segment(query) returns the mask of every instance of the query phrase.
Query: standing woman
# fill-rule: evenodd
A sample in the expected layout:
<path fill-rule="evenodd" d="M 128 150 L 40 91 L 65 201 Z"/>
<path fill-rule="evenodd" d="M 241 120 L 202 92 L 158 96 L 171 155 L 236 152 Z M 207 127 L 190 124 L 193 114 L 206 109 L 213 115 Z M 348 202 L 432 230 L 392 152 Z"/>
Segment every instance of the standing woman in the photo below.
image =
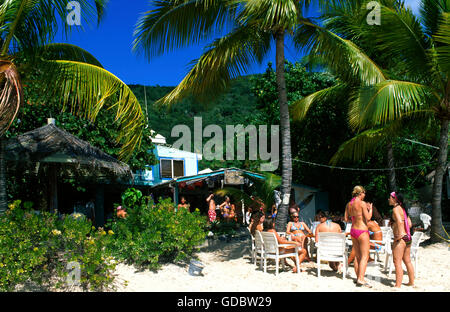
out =
<path fill-rule="evenodd" d="M 354 264 L 355 272 L 357 277 L 356 284 L 358 286 L 364 286 L 369 288 L 373 287 L 364 280 L 365 273 L 369 257 L 370 241 L 369 233 L 367 223 L 372 217 L 372 204 L 364 202 L 365 194 L 365 189 L 361 186 L 355 186 L 352 193 L 353 199 L 347 204 L 345 217 L 347 221 L 350 216 L 352 223 L 352 225 L 350 233 L 356 258 Z"/>
<path fill-rule="evenodd" d="M 396 274 L 396 282 L 395 287 L 400 288 L 402 284 L 403 275 L 402 260 L 405 264 L 409 279 L 407 286 L 414 286 L 414 269 L 410 259 L 411 243 L 411 236 L 410 229 L 412 225 L 411 220 L 407 215 L 405 207 L 403 203 L 404 199 L 402 194 L 394 192 L 391 192 L 388 202 L 393 208 L 392 218 L 394 222 L 392 226 L 394 237 L 394 241 L 392 249 L 393 253 L 393 258 Z"/>

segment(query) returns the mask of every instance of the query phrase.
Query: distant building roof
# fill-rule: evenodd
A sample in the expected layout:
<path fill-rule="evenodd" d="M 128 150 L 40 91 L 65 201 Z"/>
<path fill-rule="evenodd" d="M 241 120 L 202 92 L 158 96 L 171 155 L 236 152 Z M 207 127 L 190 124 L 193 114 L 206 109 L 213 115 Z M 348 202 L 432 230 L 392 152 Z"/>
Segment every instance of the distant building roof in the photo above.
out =
<path fill-rule="evenodd" d="M 166 138 L 160 134 L 155 134 L 157 135 L 153 138 L 152 136 L 151 139 L 152 143 L 157 144 L 166 144 Z M 152 135 L 156 132 L 152 130 L 151 129 L 151 133 Z"/>
<path fill-rule="evenodd" d="M 159 145 L 155 148 L 157 148 L 157 155 L 160 157 L 169 157 L 174 158 L 178 157 L 183 158 L 195 158 L 199 160 L 203 159 L 202 158 L 202 154 L 194 153 L 177 149 L 171 147 Z"/>

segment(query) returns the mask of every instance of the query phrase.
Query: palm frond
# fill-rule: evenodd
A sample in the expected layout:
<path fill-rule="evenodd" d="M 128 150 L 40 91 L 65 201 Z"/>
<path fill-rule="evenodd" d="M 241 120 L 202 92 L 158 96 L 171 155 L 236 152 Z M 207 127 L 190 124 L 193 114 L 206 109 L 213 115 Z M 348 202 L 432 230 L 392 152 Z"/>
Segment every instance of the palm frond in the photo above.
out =
<path fill-rule="evenodd" d="M 399 59 L 406 68 L 405 73 L 406 79 L 417 82 L 424 81 L 429 81 L 434 77 L 428 51 L 430 45 L 429 41 L 425 35 L 419 20 L 412 12 L 409 8 L 392 9 L 381 5 L 381 15 L 382 17 L 381 24 L 374 28 L 367 27 L 364 36 L 370 40 L 380 53 L 383 53 L 385 57 Z"/>
<path fill-rule="evenodd" d="M 32 62 L 33 60 L 38 62 L 42 60 L 66 60 L 75 61 L 83 63 L 87 63 L 93 65 L 103 68 L 102 64 L 89 52 L 75 45 L 66 43 L 52 43 L 44 46 L 36 48 L 34 55 L 27 55 L 30 60 L 28 63 Z"/>
<path fill-rule="evenodd" d="M 435 48 L 436 54 L 436 59 L 439 65 L 439 67 L 442 72 L 446 77 L 443 79 L 448 80 L 450 79 L 450 13 L 442 13 L 442 17 L 435 35 L 434 38 L 436 42 L 441 44 Z"/>
<path fill-rule="evenodd" d="M 332 71 L 335 76 L 348 83 L 354 85 L 371 85 L 376 84 L 386 79 L 381 68 L 351 41 L 344 39 L 337 35 L 323 28 L 312 23 L 305 22 L 298 28 L 294 37 L 294 42 L 299 49 L 305 48 L 316 60 L 320 60 L 322 64 Z"/>
<path fill-rule="evenodd" d="M 276 31 L 280 29 L 283 30 L 293 31 L 296 24 L 301 15 L 301 10 L 299 1 L 287 0 L 247 0 L 239 2 L 245 3 L 245 7 L 241 15 L 241 21 L 244 22 L 247 20 L 258 20 L 260 23 L 260 27 L 268 31 Z"/>
<path fill-rule="evenodd" d="M 0 94 L 0 138 L 4 133 L 10 126 L 14 120 L 23 101 L 23 95 L 18 73 L 16 68 L 12 62 L 4 60 L 0 60 L 0 89 L 2 90 Z"/>
<path fill-rule="evenodd" d="M 189 72 L 176 88 L 155 103 L 158 105 L 165 105 L 169 106 L 181 100 L 190 96 L 194 96 L 197 100 L 204 102 L 208 101 L 218 96 L 229 84 L 229 82 L 245 73 L 254 62 L 261 63 L 268 52 L 270 45 L 271 38 L 270 33 L 261 32 L 255 25 L 247 25 L 238 28 L 224 37 L 216 40 L 207 47 L 207 51 L 197 60 Z"/>
<path fill-rule="evenodd" d="M 315 103 L 322 102 L 326 102 L 327 100 L 343 94 L 350 94 L 350 88 L 346 84 L 342 83 L 338 83 L 331 87 L 324 89 L 318 91 L 303 98 L 292 103 L 290 107 L 290 114 L 294 120 L 300 120 L 304 118 L 309 110 Z"/>
<path fill-rule="evenodd" d="M 115 111 L 115 119 L 120 128 L 120 132 L 116 142 L 123 144 L 119 155 L 120 159 L 127 161 L 131 156 L 134 149 L 140 145 L 143 130 L 145 125 L 144 116 L 140 105 L 136 97 L 125 83 L 111 73 L 100 67 L 93 65 L 74 61 L 62 60 L 56 60 L 54 61 L 46 61 L 41 64 L 42 70 L 45 73 L 43 79 L 47 87 L 43 92 L 48 94 L 57 96 L 61 101 L 63 110 L 68 109 L 73 113 L 89 120 L 94 121 L 100 110 L 104 108 Z"/>
<path fill-rule="evenodd" d="M 373 86 L 361 87 L 355 99 L 351 104 L 349 110 L 349 125 L 354 129 L 370 128 L 379 125 L 383 125 L 389 122 L 403 117 L 415 111 L 427 110 L 440 102 L 440 97 L 433 89 L 427 86 L 410 82 L 404 81 L 387 80 Z"/>
<path fill-rule="evenodd" d="M 424 26 L 424 30 L 426 34 L 430 37 L 434 36 L 439 28 L 438 24 L 442 17 L 442 14 L 446 12 L 450 12 L 450 1 L 446 0 L 421 0 L 420 9 L 421 22 Z"/>
<path fill-rule="evenodd" d="M 148 58 L 201 42 L 203 40 L 209 39 L 213 34 L 222 32 L 225 24 L 228 23 L 232 26 L 235 22 L 235 16 L 236 10 L 232 0 L 178 0 L 160 1 L 152 1 L 153 9 L 143 14 L 139 19 L 134 32 L 133 50 L 139 52 L 144 52 L 146 57 Z"/>
<path fill-rule="evenodd" d="M 67 13 L 67 0 L 10 0 L 4 1 L 0 4 L 0 26 L 2 30 L 2 53 L 5 54 L 12 48 L 12 53 L 22 50 L 44 45 L 52 40 L 61 26 L 61 19 L 63 22 L 63 33 L 69 34 L 74 27 L 72 27 L 66 23 Z M 103 16 L 107 0 L 78 0 L 80 7 L 82 29 L 94 21 L 100 22 Z"/>
<path fill-rule="evenodd" d="M 395 126 L 395 123 L 391 123 L 384 126 L 366 130 L 358 134 L 354 137 L 347 141 L 341 144 L 334 156 L 330 159 L 330 164 L 334 166 L 338 163 L 345 160 L 356 161 L 364 159 L 366 155 L 380 147 L 386 140 L 387 136 L 395 137 L 398 127 Z"/>

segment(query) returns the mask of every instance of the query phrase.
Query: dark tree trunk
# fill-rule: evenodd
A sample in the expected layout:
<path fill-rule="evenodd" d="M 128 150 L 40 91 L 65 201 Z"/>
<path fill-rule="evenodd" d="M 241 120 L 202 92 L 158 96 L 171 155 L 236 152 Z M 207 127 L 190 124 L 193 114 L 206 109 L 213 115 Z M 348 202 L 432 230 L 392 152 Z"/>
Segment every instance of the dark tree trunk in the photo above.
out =
<path fill-rule="evenodd" d="M 447 164 L 448 148 L 448 140 L 449 120 L 443 119 L 441 122 L 441 129 L 439 143 L 438 163 L 435 172 L 433 187 L 432 192 L 432 209 L 431 232 L 431 242 L 437 242 L 442 240 L 439 236 L 446 237 L 442 227 L 442 206 L 441 208 L 442 196 L 443 178 L 446 168 Z"/>
<path fill-rule="evenodd" d="M 278 98 L 280 110 L 280 125 L 281 147 L 281 169 L 282 173 L 281 196 L 282 202 L 279 207 L 278 210 L 275 227 L 277 231 L 285 231 L 288 220 L 289 199 L 291 191 L 292 177 L 291 143 L 290 132 L 290 125 L 289 110 L 287 98 L 287 93 L 285 79 L 285 73 L 284 40 L 285 32 L 284 31 L 279 31 L 275 34 L 276 42 L 276 77 L 278 92 Z"/>
<path fill-rule="evenodd" d="M 7 207 L 7 199 L 6 180 L 6 174 L 5 153 L 5 141 L 1 136 L 0 139 L 0 214 L 2 214 L 6 211 Z"/>
<path fill-rule="evenodd" d="M 49 196 L 49 211 L 55 214 L 58 210 L 58 189 L 57 168 L 57 164 L 49 164 Z"/>
<path fill-rule="evenodd" d="M 389 186 L 390 192 L 395 191 L 397 191 L 396 182 L 395 169 L 394 171 L 395 166 L 393 152 L 392 142 L 389 140 L 386 145 L 387 151 L 387 159 L 389 171 L 389 178 L 388 176 L 389 182 Z"/>

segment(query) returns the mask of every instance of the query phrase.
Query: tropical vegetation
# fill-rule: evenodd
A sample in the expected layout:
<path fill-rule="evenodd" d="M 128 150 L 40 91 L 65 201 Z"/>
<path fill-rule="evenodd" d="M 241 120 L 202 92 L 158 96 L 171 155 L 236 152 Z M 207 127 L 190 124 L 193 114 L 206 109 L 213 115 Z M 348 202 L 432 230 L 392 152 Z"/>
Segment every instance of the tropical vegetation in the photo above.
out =
<path fill-rule="evenodd" d="M 376 27 L 368 27 L 364 19 L 359 20 L 360 28 L 354 27 L 354 23 L 340 23 L 328 15 L 331 30 L 311 24 L 305 26 L 296 38 L 299 46 L 307 46 L 310 50 L 311 60 L 331 70 L 340 81 L 334 86 L 318 92 L 299 101 L 295 108 L 297 117 L 302 117 L 315 100 L 324 98 L 343 90 L 349 94 L 350 103 L 349 114 L 349 124 L 357 131 L 378 127 L 376 131 L 380 132 L 380 126 L 384 126 L 385 136 L 392 129 L 396 122 L 408 120 L 427 122 L 431 119 L 441 127 L 438 143 L 439 150 L 433 185 L 432 240 L 438 240 L 438 235 L 443 236 L 442 225 L 442 192 L 443 178 L 448 162 L 448 138 L 450 114 L 449 37 L 450 32 L 449 3 L 444 0 L 422 0 L 420 19 L 400 1 L 382 1 L 380 5 L 383 22 Z M 367 46 L 367 42 L 372 42 L 370 49 L 389 59 L 402 62 L 404 71 L 400 74 L 394 75 L 383 69 L 352 41 L 341 37 L 332 31 L 342 30 L 350 32 Z M 332 1 L 331 12 L 336 12 L 336 6 L 340 9 L 347 6 L 338 1 Z M 356 8 L 364 8 L 368 1 L 349 1 Z M 353 145 L 353 151 L 362 147 Z"/>
<path fill-rule="evenodd" d="M 129 189 L 122 194 L 122 206 L 127 212 L 127 217 L 112 220 L 108 226 L 114 233 L 114 237 L 108 246 L 115 258 L 124 262 L 135 265 L 141 268 L 158 269 L 162 263 L 185 260 L 197 250 L 197 246 L 204 242 L 206 235 L 206 218 L 200 214 L 198 209 L 191 213 L 184 209 L 174 212 L 175 206 L 170 198 L 160 199 L 156 205 L 149 196 L 143 196 L 139 190 Z"/>
<path fill-rule="evenodd" d="M 216 1 L 206 0 L 170 0 L 166 1 L 152 1 L 153 9 L 143 14 L 136 27 L 134 46 L 137 51 L 142 52 L 149 58 L 203 41 L 213 39 L 199 59 L 195 60 L 189 72 L 178 86 L 157 102 L 163 105 L 171 105 L 187 97 L 192 96 L 205 102 L 225 90 L 231 81 L 247 72 L 254 62 L 261 64 L 274 42 L 276 52 L 276 67 L 280 123 L 282 184 L 281 188 L 282 198 L 289 198 L 291 190 L 292 174 L 290 121 L 284 73 L 285 57 L 285 37 L 293 34 L 306 20 L 303 15 L 304 9 L 310 6 L 311 0 L 300 1 L 288 0 L 284 1 L 262 0 L 220 0 Z M 282 201 L 275 227 L 281 231 L 287 222 L 288 206 L 287 201 Z M 316 1 L 322 3 L 327 1 Z"/>
<path fill-rule="evenodd" d="M 109 109 L 115 113 L 114 122 L 119 126 L 119 134 L 116 139 L 122 146 L 119 155 L 122 160 L 129 160 L 134 149 L 139 146 L 145 124 L 141 107 L 130 89 L 118 78 L 103 68 L 100 62 L 88 52 L 74 45 L 53 42 L 61 21 L 65 21 L 67 13 L 66 9 L 67 1 L 61 0 L 12 0 L 0 2 L 0 81 L 1 85 L 0 102 L 0 212 L 5 211 L 7 205 L 4 148 L 4 134 L 15 119 L 24 100 L 23 90 L 30 80 L 40 84 L 40 94 L 45 96 L 44 100 L 53 97 L 57 98 L 59 107 L 94 122 L 100 110 Z M 79 0 L 83 23 L 90 26 L 93 21 L 100 23 L 104 14 L 106 4 L 106 0 Z M 65 34 L 70 34 L 71 28 L 66 22 L 62 27 Z"/>

